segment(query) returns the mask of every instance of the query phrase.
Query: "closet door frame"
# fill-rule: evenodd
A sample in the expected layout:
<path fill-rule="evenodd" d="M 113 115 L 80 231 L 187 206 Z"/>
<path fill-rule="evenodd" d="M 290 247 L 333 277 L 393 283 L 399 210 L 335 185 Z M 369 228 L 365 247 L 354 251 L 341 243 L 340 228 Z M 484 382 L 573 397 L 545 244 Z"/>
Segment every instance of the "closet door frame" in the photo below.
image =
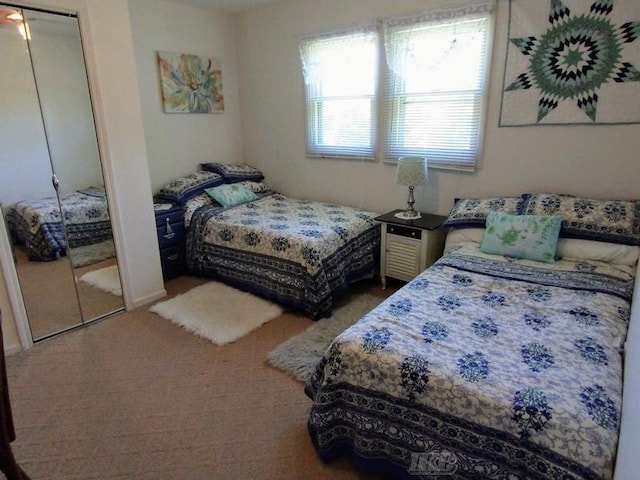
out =
<path fill-rule="evenodd" d="M 33 347 L 33 343 L 26 310 L 13 257 L 13 248 L 7 234 L 7 228 L 0 228 L 0 264 L 8 293 L 11 310 L 16 327 L 19 339 L 23 350 Z M 2 222 L 6 222 L 2 213 L 0 210 L 0 215 Z M 8 351 L 8 353 L 16 353 L 14 352 Z"/>
<path fill-rule="evenodd" d="M 105 189 L 107 193 L 109 214 L 111 219 L 113 238 L 119 272 L 125 310 L 133 309 L 129 297 L 129 287 L 126 263 L 123 259 L 124 249 L 120 248 L 124 241 L 120 224 L 120 219 L 114 185 L 114 176 L 111 164 L 104 118 L 104 109 L 100 100 L 96 61 L 93 52 L 87 11 L 83 2 L 75 0 L 66 0 L 60 1 L 66 6 L 44 6 L 27 0 L 18 2 L 3 0 L 4 3 L 20 8 L 44 10 L 54 13 L 68 14 L 76 16 L 78 23 L 92 110 Z M 34 344 L 30 329 L 27 313 L 13 257 L 12 246 L 7 234 L 6 228 L 0 228 L 0 262 L 13 316 L 21 346 L 23 350 L 31 348 Z M 1 211 L 0 218 L 5 221 Z"/>

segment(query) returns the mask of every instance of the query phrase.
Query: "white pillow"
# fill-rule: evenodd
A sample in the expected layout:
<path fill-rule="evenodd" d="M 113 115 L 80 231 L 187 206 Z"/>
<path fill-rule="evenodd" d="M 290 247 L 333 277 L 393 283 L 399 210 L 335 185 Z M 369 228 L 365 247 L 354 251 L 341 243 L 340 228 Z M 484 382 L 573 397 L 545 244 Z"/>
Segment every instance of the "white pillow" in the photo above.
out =
<path fill-rule="evenodd" d="M 241 185 L 243 185 L 248 188 L 254 193 L 262 193 L 267 191 L 271 189 L 268 186 L 262 182 L 248 181 L 240 181 L 242 182 L 237 182 Z"/>
<path fill-rule="evenodd" d="M 482 242 L 484 236 L 485 228 L 454 228 L 449 230 L 447 235 L 444 250 L 444 254 L 456 248 L 461 244 L 466 243 L 474 243 L 479 246 Z"/>
<path fill-rule="evenodd" d="M 618 244 L 591 240 L 560 238 L 558 243 L 557 252 L 558 257 L 563 258 L 580 259 L 598 261 L 621 265 L 634 266 L 637 264 L 640 254 L 640 247 L 636 246 Z"/>
<path fill-rule="evenodd" d="M 205 192 L 195 196 L 188 200 L 186 202 L 183 209 L 184 215 L 184 222 L 185 228 L 188 228 L 190 225 L 192 217 L 196 210 L 201 207 L 206 205 L 210 205 L 214 203 L 213 199 Z"/>
<path fill-rule="evenodd" d="M 640 257 L 640 247 L 592 240 L 559 238 L 558 245 L 556 253 L 559 258 L 568 258 L 576 260 L 586 260 L 599 261 L 614 264 L 629 266 L 636 266 Z M 463 243 L 474 243 L 480 245 L 484 235 L 485 228 L 461 228 L 459 229 L 451 229 L 447 235 L 444 251 L 445 254 Z"/>

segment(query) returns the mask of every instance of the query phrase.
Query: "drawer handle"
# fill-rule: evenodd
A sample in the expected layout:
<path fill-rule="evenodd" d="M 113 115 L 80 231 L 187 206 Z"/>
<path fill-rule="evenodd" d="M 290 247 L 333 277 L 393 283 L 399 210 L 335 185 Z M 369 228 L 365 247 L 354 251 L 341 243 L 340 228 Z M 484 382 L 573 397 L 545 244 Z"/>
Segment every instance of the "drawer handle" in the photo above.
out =
<path fill-rule="evenodd" d="M 167 260 L 174 261 L 178 259 L 179 255 L 177 254 L 172 254 L 167 257 Z"/>

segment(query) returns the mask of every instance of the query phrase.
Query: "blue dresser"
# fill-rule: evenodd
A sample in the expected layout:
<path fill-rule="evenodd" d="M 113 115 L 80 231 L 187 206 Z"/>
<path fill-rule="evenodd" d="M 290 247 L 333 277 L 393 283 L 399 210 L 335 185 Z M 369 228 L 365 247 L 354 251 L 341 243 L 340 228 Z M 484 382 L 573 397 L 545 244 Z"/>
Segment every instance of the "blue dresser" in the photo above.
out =
<path fill-rule="evenodd" d="M 185 237 L 182 206 L 178 204 L 166 203 L 154 203 L 154 208 L 157 232 L 163 276 L 165 280 L 187 273 Z"/>

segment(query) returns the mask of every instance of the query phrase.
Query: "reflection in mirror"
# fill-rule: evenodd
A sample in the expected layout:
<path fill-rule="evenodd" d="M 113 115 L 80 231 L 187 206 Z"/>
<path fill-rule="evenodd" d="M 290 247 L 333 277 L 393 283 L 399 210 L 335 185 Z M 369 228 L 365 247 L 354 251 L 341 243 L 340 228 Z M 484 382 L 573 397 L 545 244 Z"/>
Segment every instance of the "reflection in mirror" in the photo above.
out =
<path fill-rule="evenodd" d="M 5 148 L 0 151 L 0 167 L 4 173 L 0 179 L 0 202 L 14 247 L 14 258 L 33 339 L 37 340 L 124 309 L 98 147 L 77 17 L 0 5 L 0 55 L 8 65 L 0 73 L 0 103 L 0 140 Z"/>

